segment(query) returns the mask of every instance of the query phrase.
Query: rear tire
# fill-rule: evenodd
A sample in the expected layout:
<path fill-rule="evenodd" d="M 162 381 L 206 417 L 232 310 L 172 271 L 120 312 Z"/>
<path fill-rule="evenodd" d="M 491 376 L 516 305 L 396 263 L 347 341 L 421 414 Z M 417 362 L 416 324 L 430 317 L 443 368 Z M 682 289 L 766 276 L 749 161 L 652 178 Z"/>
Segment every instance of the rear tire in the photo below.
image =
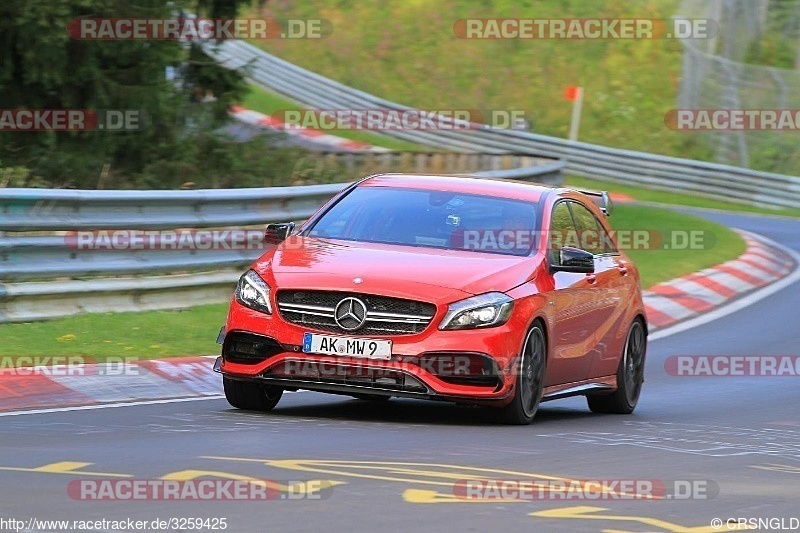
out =
<path fill-rule="evenodd" d="M 277 405 L 281 398 L 283 393 L 283 389 L 272 386 L 267 386 L 256 383 L 245 381 L 234 380 L 223 376 L 223 386 L 226 398 L 229 404 L 234 407 L 243 410 L 270 411 Z"/>
<path fill-rule="evenodd" d="M 595 413 L 620 414 L 631 414 L 637 405 L 644 379 L 644 367 L 646 351 L 646 336 L 643 323 L 638 319 L 633 322 L 629 330 L 624 349 L 617 372 L 617 389 L 613 394 L 605 395 L 587 396 L 587 402 L 591 411 Z"/>
<path fill-rule="evenodd" d="M 536 323 L 529 330 L 522 348 L 519 364 L 516 374 L 515 392 L 513 400 L 501 410 L 501 418 L 504 423 L 514 425 L 526 425 L 532 422 L 537 412 L 542 396 L 547 353 L 545 336 L 541 325 Z"/>

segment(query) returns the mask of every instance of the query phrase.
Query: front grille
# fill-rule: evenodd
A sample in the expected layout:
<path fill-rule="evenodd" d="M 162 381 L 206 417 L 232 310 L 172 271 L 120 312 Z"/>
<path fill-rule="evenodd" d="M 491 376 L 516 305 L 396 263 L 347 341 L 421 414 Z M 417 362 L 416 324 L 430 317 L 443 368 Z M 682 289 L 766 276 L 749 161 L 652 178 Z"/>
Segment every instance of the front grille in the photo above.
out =
<path fill-rule="evenodd" d="M 277 293 L 278 308 L 283 319 L 291 323 L 319 330 L 342 334 L 383 335 L 408 335 L 422 332 L 430 323 L 437 309 L 433 304 L 397 298 L 357 293 L 349 293 L 330 291 L 302 290 L 284 290 Z M 337 324 L 334 316 L 336 307 L 343 299 L 350 297 L 358 298 L 367 306 L 366 320 L 360 328 L 353 330 L 344 329 Z"/>

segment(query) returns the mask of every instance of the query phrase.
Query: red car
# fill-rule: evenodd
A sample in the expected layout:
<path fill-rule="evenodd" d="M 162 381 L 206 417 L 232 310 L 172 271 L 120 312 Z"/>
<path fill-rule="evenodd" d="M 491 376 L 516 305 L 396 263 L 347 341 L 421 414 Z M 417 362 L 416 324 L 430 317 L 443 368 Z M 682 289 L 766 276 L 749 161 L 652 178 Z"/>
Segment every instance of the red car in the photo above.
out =
<path fill-rule="evenodd" d="M 638 270 L 622 251 L 618 250 L 606 220 L 611 208 L 607 195 L 526 183 L 469 177 L 384 174 L 368 177 L 342 190 L 296 231 L 293 223 L 268 225 L 266 237 L 277 245 L 262 255 L 239 280 L 220 339 L 222 350 L 214 369 L 222 373 L 225 395 L 232 407 L 267 411 L 275 407 L 284 391 L 301 389 L 347 395 L 371 401 L 401 396 L 493 406 L 507 423 L 530 424 L 541 401 L 585 394 L 592 412 L 631 413 L 636 406 L 643 381 L 647 329 Z"/>

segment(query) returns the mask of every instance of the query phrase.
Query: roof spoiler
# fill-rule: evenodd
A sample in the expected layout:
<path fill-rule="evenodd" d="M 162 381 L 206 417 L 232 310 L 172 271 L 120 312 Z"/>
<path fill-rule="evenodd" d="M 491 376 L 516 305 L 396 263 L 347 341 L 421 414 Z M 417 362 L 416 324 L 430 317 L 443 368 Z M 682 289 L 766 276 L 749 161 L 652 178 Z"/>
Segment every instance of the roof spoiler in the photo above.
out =
<path fill-rule="evenodd" d="M 613 211 L 613 203 L 607 191 L 581 190 L 578 191 L 590 197 L 597 204 L 600 209 L 607 217 L 611 215 Z"/>

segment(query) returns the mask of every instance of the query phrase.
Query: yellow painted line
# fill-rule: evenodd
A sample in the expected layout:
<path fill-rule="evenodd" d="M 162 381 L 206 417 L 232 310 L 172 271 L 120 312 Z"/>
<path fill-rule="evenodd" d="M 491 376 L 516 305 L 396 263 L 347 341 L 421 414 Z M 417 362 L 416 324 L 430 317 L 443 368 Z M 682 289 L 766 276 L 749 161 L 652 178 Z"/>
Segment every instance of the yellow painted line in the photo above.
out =
<path fill-rule="evenodd" d="M 258 462 L 268 466 L 285 469 L 378 480 L 452 487 L 453 481 L 434 481 L 427 479 L 422 479 L 345 471 L 336 470 L 332 468 L 350 469 L 368 468 L 393 474 L 416 474 L 423 478 L 438 477 L 446 479 L 485 479 L 485 475 L 481 476 L 464 471 L 521 476 L 528 478 L 567 481 L 572 481 L 564 478 L 510 471 L 452 465 L 427 463 L 322 460 L 269 460 L 214 456 L 205 456 L 201 458 L 234 461 Z M 453 474 L 444 472 L 434 473 L 429 470 L 421 470 L 409 467 L 453 469 L 457 472 Z"/>
<path fill-rule="evenodd" d="M 524 500 L 512 499 L 504 499 L 500 500 L 492 499 L 466 498 L 461 498 L 453 494 L 443 493 L 432 490 L 416 489 L 406 489 L 402 494 L 402 499 L 407 502 L 421 504 L 458 503 L 491 503 L 496 504 L 500 503 L 504 504 L 509 503 L 524 503 Z"/>
<path fill-rule="evenodd" d="M 260 479 L 249 476 L 221 471 L 199 470 L 184 470 L 166 474 L 160 479 L 169 480 L 188 481 L 203 477 L 212 477 L 244 481 L 249 481 L 252 485 L 267 487 L 284 492 L 290 492 L 295 495 L 303 494 L 310 495 L 335 486 L 345 484 L 345 482 L 329 480 L 309 480 L 286 485 L 269 480 Z"/>
<path fill-rule="evenodd" d="M 760 469 L 769 471 L 782 472 L 787 473 L 800 474 L 800 467 L 792 465 L 774 464 L 769 463 L 762 465 L 750 465 L 751 468 Z"/>
<path fill-rule="evenodd" d="M 7 471 L 34 472 L 42 473 L 90 476 L 129 478 L 134 476 L 129 474 L 109 473 L 85 471 L 80 469 L 95 463 L 64 461 L 44 465 L 39 467 L 31 468 L 9 467 L 0 467 L 0 470 Z"/>
<path fill-rule="evenodd" d="M 232 461 L 254 462 L 273 467 L 335 476 L 336 475 L 375 480 L 448 487 L 452 490 L 455 481 L 464 480 L 484 480 L 501 475 L 516 479 L 520 478 L 578 484 L 585 488 L 598 486 L 596 483 L 542 474 L 496 469 L 434 463 L 329 460 L 295 459 L 276 460 L 245 458 L 222 456 L 200 456 L 205 459 Z M 600 488 L 607 493 L 622 496 L 636 496 L 623 492 L 615 493 L 612 489 Z M 352 472 L 356 469 L 377 471 L 379 473 L 359 472 Z M 458 498 L 458 501 L 469 502 L 468 498 Z M 487 499 L 487 501 L 514 501 L 506 500 Z M 656 497 L 642 499 L 661 499 Z M 436 471 L 430 469 L 441 469 Z"/>
<path fill-rule="evenodd" d="M 625 515 L 597 514 L 610 510 L 606 508 L 587 506 L 575 506 L 565 508 L 551 509 L 532 512 L 529 516 L 564 519 L 589 519 L 611 521 L 632 522 L 654 527 L 670 533 L 707 533 L 718 532 L 721 528 L 715 528 L 710 525 L 706 525 L 694 527 L 687 527 L 663 520 L 645 516 Z M 736 527 L 728 530 L 726 525 L 726 531 L 732 531 L 749 528 L 744 527 L 740 528 Z M 620 530 L 603 530 L 609 532 Z"/>

